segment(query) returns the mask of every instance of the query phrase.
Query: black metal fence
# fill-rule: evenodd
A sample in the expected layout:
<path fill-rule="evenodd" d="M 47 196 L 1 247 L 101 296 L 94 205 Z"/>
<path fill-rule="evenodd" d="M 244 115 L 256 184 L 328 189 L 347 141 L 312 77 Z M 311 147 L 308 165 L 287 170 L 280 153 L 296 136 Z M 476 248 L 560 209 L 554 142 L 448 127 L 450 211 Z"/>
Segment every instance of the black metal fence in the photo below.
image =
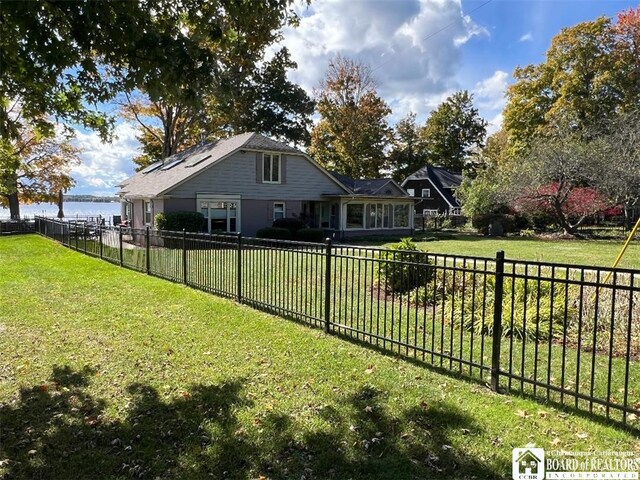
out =
<path fill-rule="evenodd" d="M 237 235 L 215 235 L 102 227 L 94 228 L 37 217 L 36 231 L 76 250 L 130 268 L 230 298 L 259 309 L 295 319 L 309 325 L 442 369 L 487 382 L 492 388 L 541 398 L 638 428 L 640 409 L 640 271 L 510 260 L 499 251 L 494 259 L 352 246 L 248 238 Z"/>
<path fill-rule="evenodd" d="M 34 233 L 34 221 L 26 219 L 18 220 L 4 219 L 0 219 L 0 236 L 5 235 L 9 235 L 27 233 Z"/>

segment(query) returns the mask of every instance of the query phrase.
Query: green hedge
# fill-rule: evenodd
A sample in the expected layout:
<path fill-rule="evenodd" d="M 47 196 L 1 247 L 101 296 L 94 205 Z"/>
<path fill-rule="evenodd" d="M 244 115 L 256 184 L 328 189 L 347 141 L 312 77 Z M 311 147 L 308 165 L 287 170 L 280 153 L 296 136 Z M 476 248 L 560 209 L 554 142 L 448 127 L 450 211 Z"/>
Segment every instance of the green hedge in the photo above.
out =
<path fill-rule="evenodd" d="M 154 216 L 154 223 L 157 230 L 180 231 L 185 230 L 189 232 L 202 232 L 205 228 L 205 217 L 199 212 L 193 212 L 183 211 L 181 212 L 160 213 Z"/>
<path fill-rule="evenodd" d="M 324 229 L 320 228 L 307 228 L 298 230 L 294 238 L 299 241 L 315 243 L 321 243 L 325 240 L 325 236 Z"/>
<path fill-rule="evenodd" d="M 272 227 L 267 227 L 258 230 L 256 234 L 256 238 L 262 238 L 284 240 L 288 240 L 292 239 L 290 230 L 286 228 Z"/>
<path fill-rule="evenodd" d="M 291 234 L 291 238 L 295 237 L 296 233 L 301 229 L 305 228 L 305 223 L 301 220 L 297 218 L 283 218 L 274 220 L 272 227 L 279 228 L 284 228 L 289 230 Z"/>

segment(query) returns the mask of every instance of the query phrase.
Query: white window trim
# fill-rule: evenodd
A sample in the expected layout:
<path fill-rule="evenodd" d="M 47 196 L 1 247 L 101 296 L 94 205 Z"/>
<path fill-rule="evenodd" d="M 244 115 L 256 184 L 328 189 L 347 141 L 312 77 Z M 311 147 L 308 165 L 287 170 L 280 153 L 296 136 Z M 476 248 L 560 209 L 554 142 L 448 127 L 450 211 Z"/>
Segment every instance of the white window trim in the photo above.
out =
<path fill-rule="evenodd" d="M 153 203 L 151 199 L 145 200 L 147 199 L 143 200 L 143 213 L 144 225 L 147 226 L 153 226 L 154 214 L 153 216 L 154 208 Z M 150 220 L 151 221 L 147 222 L 147 211 L 146 207 L 148 203 L 150 207 L 149 215 L 150 213 Z"/>
<path fill-rule="evenodd" d="M 275 217 L 276 211 L 276 205 L 282 205 L 282 218 L 286 218 L 286 202 L 274 202 L 273 205 L 273 218 L 274 222 L 276 219 L 276 215 Z"/>
<path fill-rule="evenodd" d="M 407 188 L 406 190 L 409 196 L 414 197 L 415 195 L 415 189 L 413 188 Z"/>
<path fill-rule="evenodd" d="M 199 208 L 201 202 L 233 202 L 237 203 L 236 216 L 236 230 L 239 234 L 241 231 L 241 226 L 242 200 L 241 195 L 237 194 L 216 194 L 205 192 L 196 192 L 196 204 L 198 208 L 197 212 L 201 210 Z"/>
<path fill-rule="evenodd" d="M 268 184 L 282 184 L 282 158 L 280 153 L 272 152 L 262 152 L 262 177 L 263 183 Z M 273 159 L 276 155 L 278 158 L 278 181 L 274 181 L 265 179 L 264 171 L 265 159 L 265 155 L 270 155 L 271 159 L 271 164 L 273 161 Z M 272 166 L 270 166 L 270 172 Z"/>
<path fill-rule="evenodd" d="M 421 197 L 424 198 L 432 198 L 431 195 L 431 189 L 429 188 L 422 188 L 421 191 Z M 425 191 L 429 193 L 426 195 L 425 196 Z"/>
<path fill-rule="evenodd" d="M 381 231 L 397 229 L 410 229 L 413 221 L 413 213 L 414 209 L 412 205 L 404 203 L 390 201 L 382 202 L 383 208 L 383 214 L 384 212 L 384 205 L 389 205 L 390 210 L 389 214 L 389 218 L 391 225 L 384 227 L 368 228 L 366 227 L 367 223 L 366 206 L 368 204 L 380 204 L 380 202 L 372 202 L 364 201 L 360 202 L 351 202 L 343 204 L 343 219 L 342 223 L 344 231 Z M 347 227 L 347 207 L 350 205 L 363 205 L 362 227 Z M 394 206 L 408 206 L 408 225 L 405 227 L 396 227 L 395 224 Z M 382 219 L 384 224 L 384 213 Z"/>
<path fill-rule="evenodd" d="M 422 214 L 424 216 L 436 216 L 440 213 L 438 209 L 423 209 Z"/>

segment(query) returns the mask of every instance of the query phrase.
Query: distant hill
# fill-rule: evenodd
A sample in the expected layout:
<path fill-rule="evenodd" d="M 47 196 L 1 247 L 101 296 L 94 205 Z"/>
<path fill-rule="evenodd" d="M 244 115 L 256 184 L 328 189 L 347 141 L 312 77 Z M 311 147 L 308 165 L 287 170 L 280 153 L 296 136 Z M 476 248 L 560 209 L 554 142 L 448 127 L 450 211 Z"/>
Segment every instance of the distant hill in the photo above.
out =
<path fill-rule="evenodd" d="M 120 201 L 117 196 L 105 196 L 83 195 L 64 195 L 63 198 L 64 202 L 105 202 L 109 203 L 112 202 L 116 203 Z"/>

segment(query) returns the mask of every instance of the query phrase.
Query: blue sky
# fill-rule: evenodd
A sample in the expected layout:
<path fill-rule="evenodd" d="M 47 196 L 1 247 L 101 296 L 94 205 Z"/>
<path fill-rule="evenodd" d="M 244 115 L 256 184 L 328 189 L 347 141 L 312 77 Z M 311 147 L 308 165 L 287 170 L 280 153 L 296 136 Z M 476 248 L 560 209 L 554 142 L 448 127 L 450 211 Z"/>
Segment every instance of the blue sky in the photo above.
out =
<path fill-rule="evenodd" d="M 370 65 L 376 78 L 379 92 L 394 111 L 389 120 L 392 124 L 410 112 L 417 113 L 419 122 L 423 122 L 432 110 L 449 95 L 460 89 L 471 91 L 482 116 L 490 123 L 489 132 L 497 130 L 501 123 L 501 112 L 504 106 L 504 91 L 516 66 L 542 62 L 553 36 L 563 28 L 604 15 L 612 17 L 619 11 L 637 7 L 638 2 L 611 0 L 490 0 L 406 0 L 316 0 L 308 7 L 302 4 L 295 6 L 302 20 L 298 29 L 286 28 L 281 44 L 288 47 L 299 68 L 289 75 L 310 93 L 318 86 L 330 58 L 338 54 L 358 59 Z M 105 146 L 93 132 L 78 132 L 78 145 L 84 149 L 83 164 L 72 171 L 78 185 L 69 193 L 84 194 L 114 194 L 117 183 L 133 173 L 132 157 L 137 154 L 136 126 L 119 123 L 116 130 L 117 140 Z"/>

